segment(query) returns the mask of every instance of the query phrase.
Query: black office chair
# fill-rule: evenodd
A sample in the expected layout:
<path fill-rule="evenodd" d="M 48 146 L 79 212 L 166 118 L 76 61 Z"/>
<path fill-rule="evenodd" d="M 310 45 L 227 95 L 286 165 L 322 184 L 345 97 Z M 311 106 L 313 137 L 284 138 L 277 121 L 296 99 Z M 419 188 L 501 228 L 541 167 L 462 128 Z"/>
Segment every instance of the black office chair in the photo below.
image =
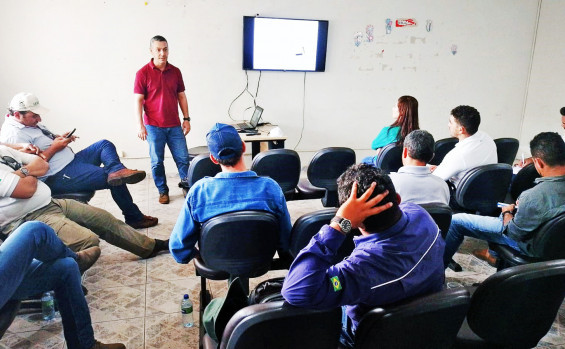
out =
<path fill-rule="evenodd" d="M 479 285 L 472 293 L 471 303 L 466 320 L 458 333 L 455 348 L 534 348 L 543 336 L 550 330 L 565 296 L 565 260 L 555 260 L 512 267 L 496 273 L 492 275 Z"/>
<path fill-rule="evenodd" d="M 444 239 L 450 226 L 452 218 L 452 209 L 447 205 L 440 203 L 428 203 L 426 204 L 420 204 L 420 206 L 426 210 L 431 216 L 439 228 Z"/>
<path fill-rule="evenodd" d="M 200 321 L 204 310 L 210 300 L 210 295 L 206 288 L 206 279 L 217 280 L 232 280 L 239 276 L 244 288 L 249 294 L 248 278 L 261 276 L 269 271 L 279 238 L 279 223 L 277 218 L 271 213 L 260 211 L 238 211 L 223 214 L 212 218 L 202 224 L 200 232 L 199 247 L 199 256 L 194 259 L 196 274 L 201 277 L 200 306 Z M 204 327 L 201 326 L 201 339 Z"/>
<path fill-rule="evenodd" d="M 296 194 L 296 187 L 300 178 L 301 167 L 299 154 L 296 151 L 288 149 L 272 149 L 260 153 L 254 158 L 251 166 L 251 170 L 256 172 L 260 176 L 269 176 L 279 184 L 287 200 L 291 200 L 295 198 Z"/>
<path fill-rule="evenodd" d="M 324 224 L 329 224 L 331 219 L 335 216 L 338 208 L 329 208 L 305 214 L 298 218 L 293 225 L 291 232 L 290 245 L 289 252 L 294 259 L 302 249 L 307 246 L 313 236 L 316 235 Z M 346 239 L 339 249 L 336 258 L 335 262 L 341 261 L 346 257 L 350 255 L 354 248 L 353 238 L 355 234 L 351 233 L 347 235 Z"/>
<path fill-rule="evenodd" d="M 208 146 L 197 146 L 188 149 L 189 157 L 189 161 L 191 161 L 197 156 L 203 154 L 209 154 L 209 150 Z"/>
<path fill-rule="evenodd" d="M 451 348 L 467 313 L 471 300 L 469 291 L 463 288 L 453 288 L 429 295 L 406 301 L 394 306 L 373 309 L 362 318 L 356 331 L 355 338 L 355 348 L 364 349 L 383 348 L 400 349 L 404 348 L 409 349 L 427 348 L 432 349 Z"/>
<path fill-rule="evenodd" d="M 221 168 L 219 164 L 214 164 L 209 157 L 209 153 L 206 153 L 195 156 L 190 163 L 187 176 L 188 182 L 189 187 L 191 187 L 199 180 L 207 176 L 212 177 L 221 172 Z"/>
<path fill-rule="evenodd" d="M 307 169 L 307 179 L 301 179 L 297 185 L 299 199 L 305 199 L 322 198 L 322 203 L 324 207 L 338 207 L 337 186 L 337 179 L 347 168 L 355 163 L 355 153 L 352 149 L 343 147 L 332 147 L 325 148 L 317 152 L 312 159 Z"/>
<path fill-rule="evenodd" d="M 403 146 L 392 143 L 382 148 L 380 153 L 377 157 L 376 166 L 381 169 L 386 173 L 396 172 L 402 165 L 402 154 Z"/>
<path fill-rule="evenodd" d="M 216 348 L 225 349 L 269 348 L 302 349 L 316 349 L 337 348 L 339 344 L 339 338 L 341 326 L 341 307 L 328 310 L 318 310 L 294 307 L 282 301 L 274 302 L 252 305 L 239 310 L 229 321 L 223 333 L 219 346 L 206 334 L 203 340 L 203 348 L 208 349 Z"/>
<path fill-rule="evenodd" d="M 494 140 L 497 149 L 498 163 L 505 163 L 511 165 L 514 163 L 519 147 L 519 143 L 518 139 L 512 138 L 499 138 Z"/>
<path fill-rule="evenodd" d="M 498 260 L 497 269 L 500 270 L 513 266 L 544 261 L 560 259 L 565 259 L 565 212 L 544 223 L 536 232 L 532 241 L 530 253 L 534 256 L 528 256 L 513 249 L 507 246 L 493 243 L 489 243 L 489 248 L 498 253 Z"/>
<path fill-rule="evenodd" d="M 455 193 L 455 199 L 458 205 L 467 212 L 483 215 L 489 215 L 496 216 L 500 213 L 500 209 L 496 206 L 498 202 L 504 202 L 510 183 L 512 175 L 512 167 L 507 164 L 491 164 L 477 167 L 470 170 L 463 176 L 459 183 Z"/>
<path fill-rule="evenodd" d="M 439 165 L 442 161 L 446 154 L 453 149 L 459 140 L 457 138 L 451 137 L 452 138 L 447 138 L 436 141 L 434 147 L 434 156 L 430 162 L 431 165 Z"/>
<path fill-rule="evenodd" d="M 513 200 L 516 201 L 522 192 L 535 186 L 535 179 L 540 177 L 540 175 L 537 171 L 534 164 L 532 163 L 526 166 L 519 171 L 514 178 L 510 186 L 510 195 Z"/>
<path fill-rule="evenodd" d="M 87 204 L 92 198 L 95 194 L 95 191 L 81 191 L 83 192 L 65 193 L 53 194 L 52 197 L 56 199 L 70 199 L 78 201 Z"/>
<path fill-rule="evenodd" d="M 18 313 L 20 307 L 21 301 L 15 300 L 9 300 L 0 310 L 0 339 L 1 339 L 11 324 Z"/>

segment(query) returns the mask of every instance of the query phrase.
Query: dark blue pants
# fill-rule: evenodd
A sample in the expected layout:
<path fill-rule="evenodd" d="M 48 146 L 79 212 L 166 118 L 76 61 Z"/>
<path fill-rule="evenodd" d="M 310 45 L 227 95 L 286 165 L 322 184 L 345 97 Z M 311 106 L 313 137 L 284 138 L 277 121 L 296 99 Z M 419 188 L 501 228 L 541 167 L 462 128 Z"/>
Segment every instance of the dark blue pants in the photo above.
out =
<path fill-rule="evenodd" d="M 126 185 L 114 186 L 109 186 L 107 182 L 108 174 L 125 168 L 118 156 L 114 144 L 106 140 L 101 140 L 78 152 L 70 163 L 60 171 L 54 175 L 49 177 L 45 182 L 51 189 L 53 194 L 57 194 L 70 193 L 84 191 L 93 191 L 105 189 L 110 189 L 112 197 L 121 210 L 126 222 L 130 223 L 139 221 L 143 219 L 143 215 L 136 204 L 133 203 L 132 197 Z"/>

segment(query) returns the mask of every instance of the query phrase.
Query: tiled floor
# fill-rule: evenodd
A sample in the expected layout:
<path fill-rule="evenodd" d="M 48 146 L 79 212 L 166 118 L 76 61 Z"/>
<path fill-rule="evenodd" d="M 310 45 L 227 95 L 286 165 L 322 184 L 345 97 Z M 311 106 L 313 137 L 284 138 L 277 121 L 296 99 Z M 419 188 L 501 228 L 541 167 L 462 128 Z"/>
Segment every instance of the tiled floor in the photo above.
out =
<path fill-rule="evenodd" d="M 198 303 L 199 279 L 195 276 L 193 264 L 183 265 L 177 264 L 168 253 L 148 260 L 141 260 L 134 255 L 101 241 L 102 255 L 96 264 L 85 273 L 83 284 L 90 290 L 87 296 L 96 338 L 104 342 L 122 341 L 130 349 L 197 348 L 198 338 Z M 65 348 L 60 317 L 48 322 L 41 320 L 38 314 L 18 316 L 0 343 L 0 348 Z M 175 187 L 179 178 L 170 178 L 171 202 L 168 206 L 157 203 L 158 195 L 151 178 L 129 187 L 135 201 L 144 213 L 160 218 L 158 226 L 140 231 L 152 237 L 165 239 L 169 236 L 183 201 L 181 190 Z M 495 272 L 494 268 L 470 255 L 469 251 L 484 244 L 476 240 L 467 240 L 462 249 L 455 257 L 465 271 L 457 274 L 447 269 L 447 281 L 467 285 L 479 282 Z M 551 330 L 539 344 L 539 348 L 565 348 L 565 305 L 561 310 Z M 182 328 L 180 316 L 180 300 L 187 292 L 194 303 L 196 324 L 193 328 Z M 319 200 L 289 201 L 289 210 L 293 221 L 303 214 L 323 208 Z M 117 217 L 122 218 L 119 210 L 112 200 L 109 191 L 98 192 L 89 204 L 109 210 Z M 209 287 L 214 297 L 224 295 L 227 289 L 227 283 L 209 281 Z M 264 279 L 277 276 L 284 276 L 285 271 L 278 271 L 250 281 L 251 288 Z"/>

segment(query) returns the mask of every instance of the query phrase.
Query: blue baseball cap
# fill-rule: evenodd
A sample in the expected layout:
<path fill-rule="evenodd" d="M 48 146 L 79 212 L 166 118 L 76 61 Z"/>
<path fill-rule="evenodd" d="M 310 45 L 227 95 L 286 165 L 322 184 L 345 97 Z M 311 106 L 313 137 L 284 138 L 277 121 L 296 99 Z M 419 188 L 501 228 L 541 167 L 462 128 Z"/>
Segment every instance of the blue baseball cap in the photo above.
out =
<path fill-rule="evenodd" d="M 212 156 L 216 159 L 221 160 L 227 160 L 241 153 L 242 151 L 242 140 L 236 129 L 230 125 L 220 123 L 216 123 L 207 134 L 206 138 L 208 147 Z"/>

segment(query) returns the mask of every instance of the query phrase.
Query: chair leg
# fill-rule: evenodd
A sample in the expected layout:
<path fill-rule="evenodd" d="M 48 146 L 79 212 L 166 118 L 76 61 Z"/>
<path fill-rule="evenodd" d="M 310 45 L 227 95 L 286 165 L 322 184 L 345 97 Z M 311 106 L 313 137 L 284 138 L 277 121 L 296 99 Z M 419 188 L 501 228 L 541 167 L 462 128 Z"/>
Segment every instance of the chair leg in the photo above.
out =
<path fill-rule="evenodd" d="M 202 349 L 203 347 L 203 342 L 202 342 L 205 331 L 203 324 L 203 314 L 206 307 L 211 301 L 211 295 L 206 288 L 206 279 L 201 275 L 201 282 L 200 299 L 199 322 L 199 348 Z"/>

